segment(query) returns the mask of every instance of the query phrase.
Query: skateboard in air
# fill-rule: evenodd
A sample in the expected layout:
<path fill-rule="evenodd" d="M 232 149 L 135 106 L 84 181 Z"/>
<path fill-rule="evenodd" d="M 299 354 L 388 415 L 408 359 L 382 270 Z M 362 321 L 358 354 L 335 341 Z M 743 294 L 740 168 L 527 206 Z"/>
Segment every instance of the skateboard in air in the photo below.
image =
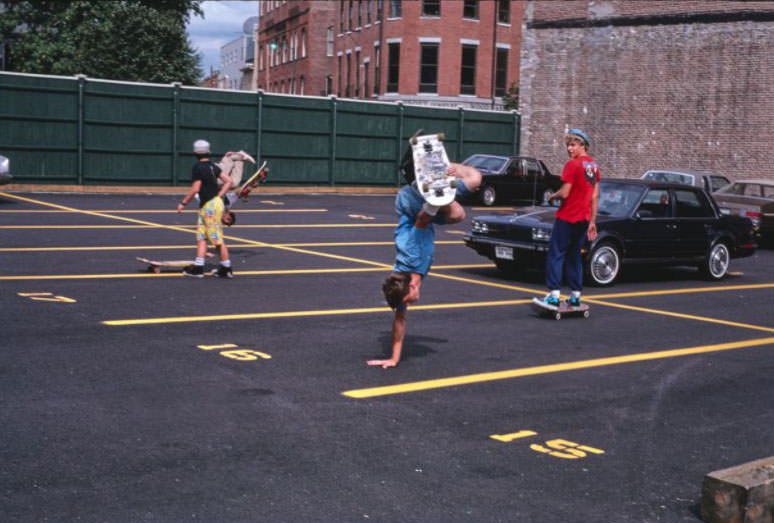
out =
<path fill-rule="evenodd" d="M 450 204 L 455 199 L 457 179 L 447 173 L 450 163 L 443 142 L 446 136 L 442 133 L 437 134 L 417 135 L 410 137 L 414 166 L 416 185 L 419 192 L 428 203 L 435 206 L 442 206 Z"/>
<path fill-rule="evenodd" d="M 267 163 L 265 160 L 255 173 L 246 180 L 242 186 L 238 189 L 237 194 L 242 201 L 247 201 L 247 197 L 253 188 L 257 187 L 259 183 L 264 182 L 268 172 Z"/>
<path fill-rule="evenodd" d="M 193 264 L 193 260 L 179 260 L 157 261 L 142 257 L 136 257 L 137 260 L 142 263 L 147 264 L 147 268 L 148 272 L 152 272 L 157 274 L 161 273 L 163 268 L 169 268 L 180 269 Z M 218 271 L 213 268 L 204 271 L 204 275 L 211 275 Z"/>
<path fill-rule="evenodd" d="M 560 320 L 563 315 L 580 315 L 587 319 L 590 315 L 588 304 L 582 303 L 576 307 L 571 306 L 567 300 L 560 301 L 559 305 L 555 306 L 544 303 L 542 299 L 535 297 L 532 301 L 533 308 L 542 316 L 553 316 L 556 320 Z"/>

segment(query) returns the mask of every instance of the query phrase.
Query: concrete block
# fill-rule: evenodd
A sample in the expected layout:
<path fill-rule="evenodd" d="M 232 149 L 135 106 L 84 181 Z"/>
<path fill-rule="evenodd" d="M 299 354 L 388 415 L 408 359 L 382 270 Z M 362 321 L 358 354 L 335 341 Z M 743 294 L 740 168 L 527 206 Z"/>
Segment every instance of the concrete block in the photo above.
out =
<path fill-rule="evenodd" d="M 705 476 L 702 487 L 701 506 L 701 517 L 703 521 L 711 523 L 774 523 L 774 456 L 712 472 Z"/>

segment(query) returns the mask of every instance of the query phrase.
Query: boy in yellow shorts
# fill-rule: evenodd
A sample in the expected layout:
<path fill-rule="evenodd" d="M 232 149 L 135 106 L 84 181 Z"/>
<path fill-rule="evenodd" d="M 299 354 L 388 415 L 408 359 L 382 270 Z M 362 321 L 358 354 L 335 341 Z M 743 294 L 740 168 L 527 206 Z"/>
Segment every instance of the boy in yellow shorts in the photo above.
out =
<path fill-rule="evenodd" d="M 204 140 L 196 140 L 193 151 L 197 157 L 197 161 L 192 170 L 192 184 L 187 194 L 178 205 L 177 209 L 178 213 L 198 194 L 200 206 L 197 225 L 197 254 L 193 265 L 185 267 L 183 271 L 184 275 L 200 278 L 204 275 L 204 260 L 207 250 L 208 240 L 219 249 L 220 263 L 216 275 L 225 278 L 233 278 L 233 273 L 227 247 L 224 242 L 221 219 L 224 211 L 223 195 L 228 191 L 232 183 L 231 178 L 221 171 L 220 167 L 210 160 L 210 144 Z M 218 187 L 218 179 L 222 180 L 223 185 Z"/>

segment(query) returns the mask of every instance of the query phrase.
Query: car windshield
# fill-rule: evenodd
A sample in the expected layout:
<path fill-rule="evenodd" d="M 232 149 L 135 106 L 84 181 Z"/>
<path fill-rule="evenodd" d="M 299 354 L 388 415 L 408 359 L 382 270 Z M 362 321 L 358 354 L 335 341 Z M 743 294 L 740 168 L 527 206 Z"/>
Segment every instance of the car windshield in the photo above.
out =
<path fill-rule="evenodd" d="M 627 216 L 631 213 L 634 207 L 640 199 L 645 187 L 637 185 L 607 181 L 602 181 L 600 185 L 598 211 L 599 216 L 614 216 L 618 217 Z"/>
<path fill-rule="evenodd" d="M 694 177 L 691 175 L 673 172 L 649 171 L 642 176 L 642 179 L 651 180 L 660 182 L 693 185 Z"/>
<path fill-rule="evenodd" d="M 502 169 L 508 158 L 501 158 L 485 156 L 474 156 L 464 161 L 464 164 L 480 169 L 485 169 L 491 171 L 498 171 Z"/>

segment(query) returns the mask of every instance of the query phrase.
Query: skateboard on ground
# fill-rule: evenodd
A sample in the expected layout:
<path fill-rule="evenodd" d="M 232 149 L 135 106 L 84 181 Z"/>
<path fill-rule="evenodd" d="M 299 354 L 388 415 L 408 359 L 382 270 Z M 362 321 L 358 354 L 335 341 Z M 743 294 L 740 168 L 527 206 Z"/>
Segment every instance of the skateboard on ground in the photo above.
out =
<path fill-rule="evenodd" d="M 446 136 L 442 133 L 410 137 L 417 188 L 425 200 L 430 204 L 436 206 L 442 206 L 450 204 L 454 200 L 456 193 L 456 178 L 447 174 L 450 163 L 443 142 Z"/>
<path fill-rule="evenodd" d="M 576 307 L 570 306 L 567 300 L 560 301 L 559 306 L 546 305 L 541 298 L 534 297 L 532 301 L 533 308 L 542 316 L 553 316 L 556 320 L 560 320 L 563 315 L 581 315 L 585 318 L 588 318 L 590 314 L 588 304 L 582 303 Z"/>
<path fill-rule="evenodd" d="M 148 272 L 152 272 L 158 274 L 162 272 L 162 268 L 171 268 L 180 269 L 193 264 L 193 260 L 180 260 L 160 261 L 152 260 L 142 257 L 135 257 L 139 262 L 147 264 L 147 268 Z M 214 269 L 205 270 L 204 275 L 213 275 L 217 270 L 213 268 Z"/>
<path fill-rule="evenodd" d="M 242 201 L 247 201 L 247 197 L 253 188 L 257 187 L 259 183 L 265 181 L 268 169 L 266 169 L 267 163 L 265 160 L 255 173 L 246 180 L 242 186 L 238 189 L 237 194 Z"/>

